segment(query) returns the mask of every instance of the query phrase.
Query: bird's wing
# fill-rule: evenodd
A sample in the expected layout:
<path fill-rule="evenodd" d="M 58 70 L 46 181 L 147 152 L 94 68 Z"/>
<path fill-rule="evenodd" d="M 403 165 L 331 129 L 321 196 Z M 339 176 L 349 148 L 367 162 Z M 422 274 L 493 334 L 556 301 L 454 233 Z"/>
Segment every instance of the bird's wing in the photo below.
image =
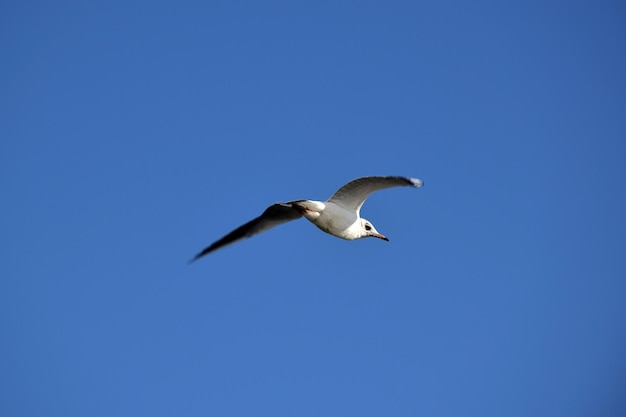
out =
<path fill-rule="evenodd" d="M 358 178 L 352 181 L 343 186 L 334 193 L 327 201 L 332 202 L 346 209 L 354 211 L 358 214 L 363 203 L 370 194 L 376 191 L 387 188 L 398 186 L 407 186 L 420 187 L 424 184 L 420 179 L 396 176 L 370 176 Z"/>
<path fill-rule="evenodd" d="M 236 242 L 242 239 L 251 237 L 268 230 L 283 223 L 300 218 L 302 214 L 288 204 L 276 203 L 268 208 L 258 217 L 239 227 L 204 249 L 191 259 L 192 262 L 207 254 L 225 246 Z"/>

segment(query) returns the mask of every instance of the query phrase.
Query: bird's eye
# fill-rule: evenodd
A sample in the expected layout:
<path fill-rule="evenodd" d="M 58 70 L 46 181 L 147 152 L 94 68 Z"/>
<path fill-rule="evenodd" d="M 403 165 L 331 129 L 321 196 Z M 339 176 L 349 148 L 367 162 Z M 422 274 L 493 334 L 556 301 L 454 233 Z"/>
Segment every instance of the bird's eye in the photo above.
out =
<path fill-rule="evenodd" d="M 365 230 L 368 231 L 372 230 L 371 229 L 371 226 L 368 224 L 365 225 Z"/>

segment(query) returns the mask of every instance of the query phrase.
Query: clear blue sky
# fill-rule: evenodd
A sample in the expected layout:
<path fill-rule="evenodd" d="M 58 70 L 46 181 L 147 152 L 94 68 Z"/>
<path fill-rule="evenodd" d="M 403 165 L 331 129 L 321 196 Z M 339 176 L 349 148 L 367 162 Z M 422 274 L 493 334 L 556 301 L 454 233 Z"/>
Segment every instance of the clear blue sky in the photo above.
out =
<path fill-rule="evenodd" d="M 0 236 L 0 414 L 7 416 L 301 416 L 508 416 L 626 416 L 626 199 L 626 6 L 616 1 L 431 1 L 284 1 L 272 2 L 204 1 L 4 2 L 0 8 L 0 138 L 1 231 Z M 262 212 L 270 203 L 301 198 L 325 199 L 343 183 L 363 175 L 401 175 L 423 178 L 425 187 L 383 190 L 369 198 L 362 212 L 391 242 L 369 239 L 347 242 L 320 232 L 306 220 L 290 223 L 187 265 L 188 258 L 225 233 Z"/>

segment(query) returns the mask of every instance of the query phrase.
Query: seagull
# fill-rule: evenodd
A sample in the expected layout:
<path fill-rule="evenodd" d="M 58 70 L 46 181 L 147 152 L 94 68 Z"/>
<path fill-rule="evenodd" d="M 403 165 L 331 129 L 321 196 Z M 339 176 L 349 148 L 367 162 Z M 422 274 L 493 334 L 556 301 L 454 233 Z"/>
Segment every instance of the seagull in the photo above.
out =
<path fill-rule="evenodd" d="M 327 200 L 323 202 L 312 200 L 297 200 L 284 203 L 276 203 L 268 207 L 260 216 L 237 228 L 201 251 L 191 259 L 190 263 L 212 252 L 225 246 L 266 231 L 281 224 L 304 217 L 310 221 L 321 230 L 334 236 L 347 240 L 353 240 L 368 237 L 375 237 L 389 242 L 387 237 L 379 233 L 374 227 L 370 221 L 360 217 L 360 210 L 366 199 L 372 193 L 382 189 L 399 186 L 410 186 L 418 188 L 423 185 L 423 181 L 419 179 L 397 176 L 366 176 L 351 181 L 340 188 Z"/>

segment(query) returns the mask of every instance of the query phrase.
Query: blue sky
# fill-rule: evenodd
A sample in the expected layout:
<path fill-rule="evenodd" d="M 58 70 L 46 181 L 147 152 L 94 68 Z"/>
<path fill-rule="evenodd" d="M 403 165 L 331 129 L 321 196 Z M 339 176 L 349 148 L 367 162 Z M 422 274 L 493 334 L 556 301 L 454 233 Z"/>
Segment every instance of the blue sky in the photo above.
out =
<path fill-rule="evenodd" d="M 621 1 L 431 2 L 370 1 L 190 2 L 23 2 L 1 5 L 0 183 L 2 190 L 0 289 L 0 411 L 7 416 L 441 416 L 617 416 L 626 413 L 626 260 L 625 184 L 626 128 L 626 9 Z M 302 219 L 187 264 L 193 254 L 275 202 L 303 198 L 324 200 L 346 181 L 365 175 L 401 175 L 423 178 L 423 189 L 387 189 L 370 196 L 362 212 L 391 242 L 370 239 L 348 242 L 326 235 Z"/>

